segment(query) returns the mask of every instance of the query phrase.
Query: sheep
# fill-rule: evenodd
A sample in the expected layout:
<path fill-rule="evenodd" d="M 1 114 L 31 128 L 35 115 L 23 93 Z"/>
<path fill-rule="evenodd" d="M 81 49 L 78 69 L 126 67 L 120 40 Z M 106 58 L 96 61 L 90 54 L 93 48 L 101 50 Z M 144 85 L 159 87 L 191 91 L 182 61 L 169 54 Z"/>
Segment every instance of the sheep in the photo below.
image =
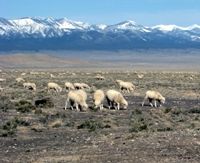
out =
<path fill-rule="evenodd" d="M 50 83 L 49 82 L 47 86 L 48 88 L 48 92 L 51 90 L 55 90 L 57 92 L 62 92 L 62 89 L 57 83 L 51 82 Z"/>
<path fill-rule="evenodd" d="M 100 107 L 100 110 L 104 109 L 103 108 L 103 102 L 105 98 L 105 95 L 103 91 L 101 90 L 96 90 L 93 95 L 93 99 L 95 107 L 95 108 Z"/>
<path fill-rule="evenodd" d="M 66 110 L 68 106 L 68 102 L 70 105 L 70 107 L 73 111 L 73 106 L 75 103 L 76 110 L 79 111 L 79 107 L 80 105 L 80 110 L 83 110 L 88 108 L 88 106 L 86 102 L 87 98 L 87 95 L 85 91 L 81 90 L 73 90 L 69 91 L 67 99 L 65 105 L 65 110 Z"/>
<path fill-rule="evenodd" d="M 0 82 L 3 82 L 7 80 L 3 78 L 0 78 Z"/>
<path fill-rule="evenodd" d="M 157 105 L 156 101 L 158 101 L 160 105 L 165 103 L 165 97 L 163 97 L 160 93 L 156 91 L 148 90 L 145 95 L 144 99 L 142 103 L 142 106 L 144 106 L 144 102 L 148 99 L 151 107 L 153 107 L 152 101 L 154 101 L 154 106 L 157 107 Z"/>
<path fill-rule="evenodd" d="M 0 92 L 3 92 L 4 88 L 0 87 Z"/>
<path fill-rule="evenodd" d="M 25 76 L 27 74 L 25 73 L 21 73 L 21 76 Z"/>
<path fill-rule="evenodd" d="M 74 83 L 75 90 L 76 89 L 86 89 L 84 88 L 90 89 L 90 88 L 87 84 L 83 83 Z"/>
<path fill-rule="evenodd" d="M 82 88 L 86 89 L 90 89 L 90 86 L 88 84 L 82 83 L 81 82 Z"/>
<path fill-rule="evenodd" d="M 16 78 L 16 82 L 18 83 L 22 82 L 26 82 L 25 81 L 23 78 L 19 77 L 20 78 Z"/>
<path fill-rule="evenodd" d="M 128 94 L 130 91 L 134 91 L 135 87 L 131 82 L 125 82 L 121 80 L 116 80 L 116 81 L 119 85 L 120 86 L 120 90 L 122 90 L 123 92 L 124 89 L 127 90 Z"/>
<path fill-rule="evenodd" d="M 30 75 L 39 75 L 39 72 L 36 72 L 32 71 L 31 70 Z"/>
<path fill-rule="evenodd" d="M 101 76 L 102 75 L 98 75 L 94 77 L 96 78 L 94 79 L 101 80 L 105 80 L 105 77 Z"/>
<path fill-rule="evenodd" d="M 65 86 L 66 90 L 74 90 L 75 89 L 73 84 L 69 82 L 65 82 Z"/>
<path fill-rule="evenodd" d="M 138 78 L 141 79 L 144 77 L 144 74 L 137 74 Z"/>
<path fill-rule="evenodd" d="M 35 83 L 25 82 L 27 83 L 23 83 L 24 88 L 31 90 L 37 91 L 36 90 L 36 84 Z"/>
<path fill-rule="evenodd" d="M 115 110 L 116 108 L 114 105 L 114 104 L 117 104 L 117 109 L 119 110 L 120 109 L 120 105 L 122 105 L 124 110 L 125 109 L 128 107 L 128 103 L 125 99 L 121 93 L 115 90 L 108 90 L 106 93 L 106 97 L 109 107 L 110 110 L 112 104 L 112 106 L 114 106 Z"/>
<path fill-rule="evenodd" d="M 82 85 L 80 84 L 82 83 L 74 83 L 75 90 L 76 89 L 83 89 Z"/>
<path fill-rule="evenodd" d="M 51 74 L 50 75 L 51 78 L 55 78 L 55 75 Z"/>

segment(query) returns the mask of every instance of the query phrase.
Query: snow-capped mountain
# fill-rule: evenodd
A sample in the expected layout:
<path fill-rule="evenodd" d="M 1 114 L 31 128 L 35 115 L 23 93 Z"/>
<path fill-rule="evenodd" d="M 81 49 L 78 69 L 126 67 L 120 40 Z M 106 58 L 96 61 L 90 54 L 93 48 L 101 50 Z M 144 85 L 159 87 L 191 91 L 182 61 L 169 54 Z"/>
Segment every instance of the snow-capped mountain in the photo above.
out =
<path fill-rule="evenodd" d="M 126 50 L 141 48 L 200 48 L 200 26 L 195 24 L 187 27 L 182 27 L 174 25 L 157 25 L 152 27 L 148 27 L 138 24 L 133 21 L 126 21 L 111 25 L 100 24 L 98 25 L 90 25 L 90 24 L 77 21 L 73 21 L 65 18 L 58 19 L 48 18 L 34 18 L 26 17 L 21 19 L 9 20 L 0 17 L 0 51 L 15 50 L 40 50 L 44 49 L 47 50 L 70 49 L 79 50 L 83 49 L 104 50 L 111 50 L 128 49 Z"/>

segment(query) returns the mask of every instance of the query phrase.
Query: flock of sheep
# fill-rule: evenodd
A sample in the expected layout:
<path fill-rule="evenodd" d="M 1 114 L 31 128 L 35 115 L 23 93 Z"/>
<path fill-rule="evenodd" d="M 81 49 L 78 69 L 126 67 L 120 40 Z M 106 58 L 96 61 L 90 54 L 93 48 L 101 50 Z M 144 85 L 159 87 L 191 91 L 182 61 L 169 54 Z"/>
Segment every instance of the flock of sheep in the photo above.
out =
<path fill-rule="evenodd" d="M 99 89 L 94 91 L 93 96 L 93 100 L 94 108 L 99 108 L 101 111 L 103 108 L 103 103 L 105 99 L 107 100 L 109 109 L 114 108 L 118 110 L 121 108 L 123 109 L 127 109 L 128 105 L 127 101 L 124 97 L 121 92 L 127 92 L 131 92 L 135 90 L 135 86 L 130 82 L 120 80 L 116 80 L 116 82 L 119 86 L 121 91 L 113 90 L 114 89 L 107 90 L 105 93 L 103 90 Z M 75 107 L 77 111 L 81 110 L 83 111 L 88 109 L 88 106 L 86 102 L 87 100 L 87 94 L 85 90 L 86 89 L 90 90 L 91 88 L 90 86 L 84 83 L 77 83 L 65 82 L 65 89 L 69 91 L 68 92 L 67 99 L 65 105 L 65 110 L 68 108 L 74 109 L 74 107 Z M 165 103 L 165 99 L 159 92 L 151 90 L 147 91 L 141 106 L 144 106 L 144 102 L 148 99 L 150 106 L 154 106 L 157 107 L 157 103 L 158 101 L 160 106 Z M 16 82 L 21 83 L 23 83 L 24 88 L 31 90 L 36 91 L 36 85 L 35 83 L 25 82 L 24 78 L 19 77 L 21 78 L 16 78 Z M 57 93 L 62 91 L 62 89 L 58 84 L 53 82 L 49 82 L 47 85 L 48 92 L 52 90 L 53 90 Z M 99 75 L 95 77 L 98 80 L 102 80 L 106 79 L 103 76 Z"/>
<path fill-rule="evenodd" d="M 95 108 L 99 108 L 101 111 L 103 108 L 103 103 L 105 99 L 107 100 L 109 109 L 114 108 L 118 110 L 121 108 L 126 109 L 127 109 L 128 105 L 127 101 L 124 97 L 121 92 L 129 92 L 133 92 L 135 89 L 135 87 L 133 83 L 121 80 L 116 80 L 116 82 L 120 88 L 121 91 L 113 90 L 114 89 L 107 90 L 105 93 L 103 90 L 99 89 L 94 91 L 93 96 L 93 103 Z M 65 105 L 65 109 L 70 108 L 73 110 L 75 106 L 77 111 L 82 110 L 87 110 L 88 106 L 86 102 L 87 100 L 87 94 L 85 90 L 89 90 L 93 89 L 88 84 L 82 83 L 77 83 L 65 82 L 65 89 L 69 91 L 68 92 L 67 99 Z M 165 103 L 165 99 L 160 93 L 156 91 L 148 90 L 145 95 L 144 99 L 142 103 L 142 107 L 147 99 L 151 107 L 157 107 L 157 102 L 158 102 L 160 106 Z M 23 87 L 30 90 L 36 91 L 36 83 L 26 82 L 23 78 L 19 77 L 20 78 L 16 78 L 16 82 L 19 83 L 23 83 Z M 62 88 L 56 83 L 50 81 L 47 85 L 48 92 L 52 90 L 53 90 L 58 93 L 58 92 L 62 92 Z M 105 80 L 104 76 L 98 75 L 94 79 L 101 80 Z M 142 78 L 143 78 L 143 74 L 137 77 Z M 4 81 L 6 80 L 2 79 L 0 80 Z M 2 88 L 0 90 L 1 91 L 4 89 Z"/>

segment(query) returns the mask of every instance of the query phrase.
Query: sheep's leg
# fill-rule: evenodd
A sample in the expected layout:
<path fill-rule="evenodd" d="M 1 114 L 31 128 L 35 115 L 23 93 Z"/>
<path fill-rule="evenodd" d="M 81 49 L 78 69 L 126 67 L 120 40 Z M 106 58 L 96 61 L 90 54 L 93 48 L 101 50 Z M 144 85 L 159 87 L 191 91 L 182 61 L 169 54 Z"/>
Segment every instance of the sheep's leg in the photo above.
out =
<path fill-rule="evenodd" d="M 104 106 L 103 108 L 103 104 L 101 104 L 101 110 L 103 110 Z"/>
<path fill-rule="evenodd" d="M 78 104 L 76 103 L 75 102 L 76 110 L 79 111 Z"/>
<path fill-rule="evenodd" d="M 67 110 L 68 105 L 68 101 L 66 99 L 65 106 L 65 110 Z"/>
<path fill-rule="evenodd" d="M 107 98 L 106 97 L 107 101 L 109 110 L 111 107 L 111 101 Z"/>
<path fill-rule="evenodd" d="M 120 110 L 120 105 L 121 104 L 117 103 L 117 109 Z"/>
<path fill-rule="evenodd" d="M 142 107 L 143 107 L 145 102 L 147 98 L 145 96 L 142 103 Z"/>
<path fill-rule="evenodd" d="M 155 99 L 154 102 L 154 106 L 157 107 L 157 104 Z"/>
<path fill-rule="evenodd" d="M 152 100 L 153 99 L 149 98 L 149 102 L 151 107 L 153 107 Z"/>

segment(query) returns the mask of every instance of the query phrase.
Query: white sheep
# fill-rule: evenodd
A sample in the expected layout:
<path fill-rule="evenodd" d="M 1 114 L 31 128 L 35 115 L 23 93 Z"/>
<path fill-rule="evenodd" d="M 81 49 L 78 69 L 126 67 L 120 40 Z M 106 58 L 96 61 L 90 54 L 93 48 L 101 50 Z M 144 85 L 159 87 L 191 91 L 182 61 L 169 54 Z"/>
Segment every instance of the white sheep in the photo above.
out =
<path fill-rule="evenodd" d="M 88 108 L 88 106 L 86 102 L 87 98 L 87 95 L 85 91 L 81 90 L 72 90 L 70 91 L 69 91 L 67 99 L 65 105 L 65 111 L 68 107 L 68 104 L 70 104 L 70 107 L 73 111 L 73 106 L 75 105 L 77 111 L 86 109 Z M 79 107 L 80 105 L 80 109 Z"/>
<path fill-rule="evenodd" d="M 3 82 L 7 80 L 3 78 L 0 78 L 0 82 Z"/>
<path fill-rule="evenodd" d="M 51 78 L 55 78 L 55 75 L 51 74 L 50 75 Z"/>
<path fill-rule="evenodd" d="M 109 110 L 112 106 L 116 109 L 115 104 L 117 104 L 117 108 L 118 110 L 120 109 L 120 105 L 122 105 L 123 109 L 126 109 L 128 107 L 128 103 L 125 99 L 121 93 L 115 90 L 108 90 L 106 93 L 106 98 L 109 106 Z"/>
<path fill-rule="evenodd" d="M 80 83 L 74 83 L 75 90 L 76 89 L 83 89 L 82 84 Z"/>
<path fill-rule="evenodd" d="M 73 84 L 70 82 L 65 82 L 65 86 L 66 90 L 74 90 L 75 89 Z"/>
<path fill-rule="evenodd" d="M 21 76 L 25 76 L 27 74 L 25 73 L 21 73 Z"/>
<path fill-rule="evenodd" d="M 144 77 L 144 74 L 137 74 L 138 78 L 141 79 Z"/>
<path fill-rule="evenodd" d="M 48 88 L 48 92 L 51 90 L 55 90 L 57 92 L 62 92 L 62 89 L 57 83 L 51 82 L 50 83 L 49 82 L 47 86 Z"/>
<path fill-rule="evenodd" d="M 4 88 L 0 87 L 0 92 L 3 92 Z"/>
<path fill-rule="evenodd" d="M 96 78 L 94 79 L 101 80 L 105 80 L 105 77 L 101 76 L 102 75 L 98 75 L 94 77 Z"/>
<path fill-rule="evenodd" d="M 25 82 L 27 83 L 23 83 L 24 88 L 31 90 L 37 91 L 36 90 L 36 84 L 35 83 Z"/>
<path fill-rule="evenodd" d="M 100 110 L 104 109 L 103 108 L 103 102 L 105 98 L 105 94 L 104 94 L 103 90 L 96 90 L 93 95 L 93 99 L 95 107 L 95 108 L 100 107 Z"/>
<path fill-rule="evenodd" d="M 88 85 L 84 83 L 74 83 L 75 90 L 76 89 L 86 89 L 84 88 L 89 89 L 90 89 L 89 85 Z"/>
<path fill-rule="evenodd" d="M 15 79 L 17 83 L 24 82 L 26 81 L 22 78 L 20 77 Z"/>
<path fill-rule="evenodd" d="M 120 86 L 120 90 L 123 90 L 121 91 L 126 90 L 127 90 L 128 94 L 130 91 L 134 91 L 135 87 L 133 84 L 134 83 L 129 82 L 125 82 L 121 80 L 116 80 L 116 81 L 119 85 Z"/>
<path fill-rule="evenodd" d="M 148 90 L 145 95 L 144 99 L 142 103 L 142 106 L 144 106 L 144 102 L 148 99 L 151 106 L 152 108 L 153 106 L 152 101 L 154 101 L 154 106 L 157 107 L 157 105 L 156 101 L 158 101 L 160 105 L 165 103 L 165 97 L 163 97 L 160 93 L 156 91 Z"/>

